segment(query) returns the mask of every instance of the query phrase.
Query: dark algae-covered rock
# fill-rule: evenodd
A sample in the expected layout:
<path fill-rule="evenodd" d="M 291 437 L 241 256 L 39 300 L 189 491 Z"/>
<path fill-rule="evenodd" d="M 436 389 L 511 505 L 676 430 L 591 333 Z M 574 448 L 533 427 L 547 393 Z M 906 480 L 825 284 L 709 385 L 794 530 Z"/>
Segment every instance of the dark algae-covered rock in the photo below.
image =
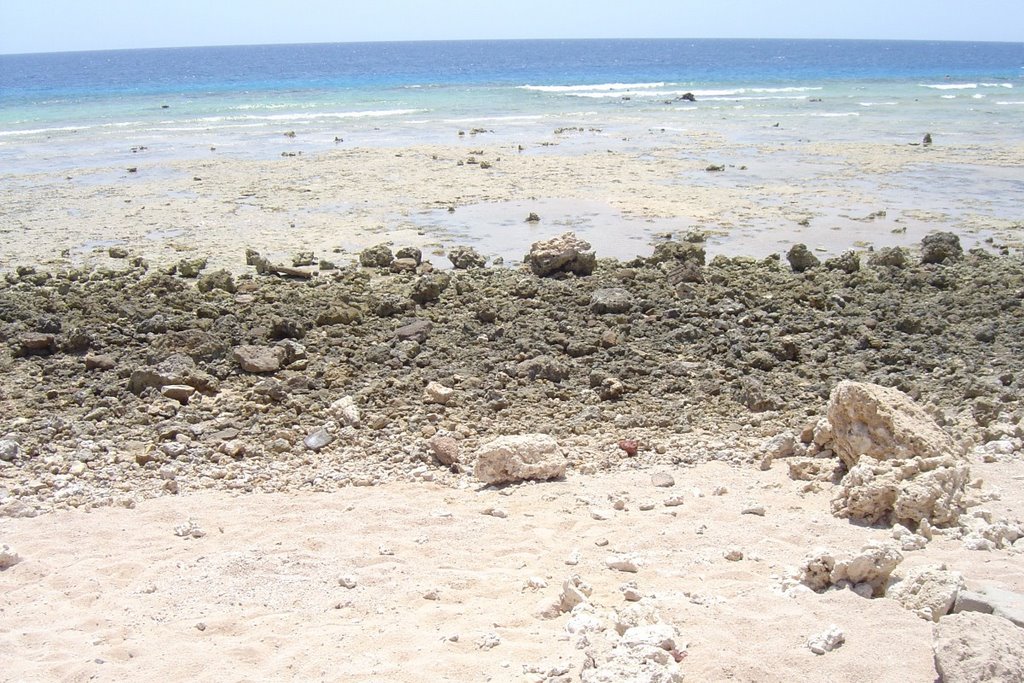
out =
<path fill-rule="evenodd" d="M 921 263 L 925 249 L 903 248 L 840 255 L 800 273 L 779 265 L 779 260 L 717 257 L 707 263 L 700 241 L 665 243 L 653 257 L 624 263 L 596 257 L 588 245 L 570 234 L 538 246 L 520 267 L 410 272 L 349 265 L 307 280 L 246 274 L 228 279 L 215 270 L 194 280 L 134 268 L 122 271 L 25 272 L 0 282 L 1 409 L 16 424 L 0 437 L 17 442 L 18 477 L 48 481 L 63 471 L 52 464 L 90 440 L 121 456 L 104 458 L 100 477 L 77 480 L 85 488 L 123 479 L 145 496 L 165 493 L 158 469 L 167 462 L 207 487 L 237 487 L 236 476 L 272 491 L 317 480 L 326 488 L 363 478 L 408 477 L 419 467 L 443 467 L 427 440 L 436 435 L 454 440 L 463 455 L 502 435 L 540 433 L 595 450 L 567 451 L 569 468 L 607 466 L 623 457 L 620 440 L 641 444 L 635 459 L 669 464 L 709 456 L 690 447 L 694 429 L 713 428 L 735 442 L 798 427 L 812 415 L 823 415 L 828 396 L 841 381 L 851 379 L 900 390 L 926 409 L 952 439 L 995 440 L 1020 428 L 1024 376 L 1016 369 L 1024 352 L 1024 261 L 974 250 L 960 254 L 943 238 L 941 264 Z M 48 488 L 25 489 L 32 506 L 71 505 Z M 332 406 L 346 396 L 360 420 L 339 420 Z M 326 458 L 344 473 L 329 479 L 313 472 Z M 438 480 L 460 476 L 456 462 L 449 467 L 432 473 Z M 441 386 L 450 400 L 430 399 Z"/>

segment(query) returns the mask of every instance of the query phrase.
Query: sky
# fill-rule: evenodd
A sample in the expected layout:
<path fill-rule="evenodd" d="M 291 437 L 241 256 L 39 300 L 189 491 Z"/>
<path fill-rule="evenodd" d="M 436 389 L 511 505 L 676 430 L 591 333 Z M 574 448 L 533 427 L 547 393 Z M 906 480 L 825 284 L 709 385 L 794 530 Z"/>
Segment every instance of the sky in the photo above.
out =
<path fill-rule="evenodd" d="M 442 2 L 421 0 L 115 0 L 0 0 L 0 54 L 154 47 L 321 42 L 527 38 L 834 38 L 999 41 L 1024 42 L 1024 0 L 446 0 Z"/>

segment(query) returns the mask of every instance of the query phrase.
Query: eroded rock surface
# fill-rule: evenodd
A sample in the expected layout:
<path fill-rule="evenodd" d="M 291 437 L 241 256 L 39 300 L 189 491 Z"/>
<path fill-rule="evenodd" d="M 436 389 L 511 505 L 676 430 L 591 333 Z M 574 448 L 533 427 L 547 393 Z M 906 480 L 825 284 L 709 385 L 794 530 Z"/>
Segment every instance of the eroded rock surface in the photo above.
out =
<path fill-rule="evenodd" d="M 943 617 L 933 628 L 934 640 L 935 665 L 943 683 L 1017 683 L 1024 680 L 1024 630 L 1001 617 L 973 612 L 966 612 Z"/>
<path fill-rule="evenodd" d="M 572 233 L 566 233 L 549 240 L 540 241 L 533 244 L 525 260 L 536 275 L 543 277 L 559 273 L 572 273 L 578 275 L 590 275 L 596 266 L 596 256 L 588 242 L 577 237 Z"/>
<path fill-rule="evenodd" d="M 832 504 L 833 514 L 871 524 L 902 524 L 914 531 L 922 522 L 937 526 L 955 526 L 966 507 L 965 487 L 969 480 L 970 470 L 966 463 L 954 454 L 956 450 L 952 440 L 923 409 L 898 390 L 873 384 L 843 381 L 832 391 L 828 408 L 829 445 L 849 469 Z"/>
<path fill-rule="evenodd" d="M 485 444 L 477 451 L 474 473 L 477 478 L 488 484 L 499 484 L 530 480 L 544 480 L 558 478 L 565 474 L 566 461 L 556 440 L 548 435 L 540 434 L 527 434 L 523 435 L 501 437 Z"/>
<path fill-rule="evenodd" d="M 839 383 L 831 393 L 828 409 L 828 419 L 831 425 L 833 449 L 849 468 L 855 466 L 860 457 L 866 455 L 878 460 L 924 458 L 949 454 L 954 451 L 954 444 L 950 438 L 923 409 L 916 405 L 910 397 L 896 389 L 863 382 L 844 381 Z"/>

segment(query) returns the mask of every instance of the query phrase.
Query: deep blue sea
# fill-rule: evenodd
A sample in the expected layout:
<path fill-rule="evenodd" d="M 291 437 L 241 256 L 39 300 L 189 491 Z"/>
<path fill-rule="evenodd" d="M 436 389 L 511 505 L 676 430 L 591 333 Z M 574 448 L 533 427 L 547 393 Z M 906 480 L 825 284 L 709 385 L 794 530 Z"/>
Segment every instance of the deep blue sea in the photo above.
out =
<path fill-rule="evenodd" d="M 754 123 L 781 119 L 809 134 L 856 140 L 867 137 L 918 138 L 925 131 L 984 140 L 1024 138 L 1024 43 L 985 43 L 787 40 L 552 40 L 331 44 L 161 49 L 0 56 L 0 158 L 8 170 L 120 163 L 130 146 L 143 145 L 167 157 L 197 157 L 214 145 L 222 152 L 247 157 L 279 154 L 283 132 L 294 132 L 305 150 L 329 149 L 338 137 L 355 146 L 450 141 L 461 129 L 483 128 L 510 139 L 559 126 L 597 126 L 622 132 L 655 126 L 679 128 L 713 125 L 738 138 Z M 696 102 L 678 99 L 691 92 Z"/>

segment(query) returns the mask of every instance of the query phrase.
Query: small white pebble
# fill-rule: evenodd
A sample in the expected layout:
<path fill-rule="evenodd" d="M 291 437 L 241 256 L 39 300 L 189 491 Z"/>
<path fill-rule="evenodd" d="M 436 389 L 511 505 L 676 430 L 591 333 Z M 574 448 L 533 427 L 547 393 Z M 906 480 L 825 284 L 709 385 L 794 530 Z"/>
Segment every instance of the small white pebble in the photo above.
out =
<path fill-rule="evenodd" d="M 491 649 L 497 646 L 501 643 L 501 639 L 497 634 L 492 632 L 493 633 L 487 633 L 482 636 L 476 642 L 478 649 L 485 650 Z"/>
<path fill-rule="evenodd" d="M 837 625 L 833 624 L 824 632 L 811 636 L 807 642 L 807 647 L 815 654 L 822 655 L 833 650 L 841 645 L 845 642 L 845 636 L 843 632 Z"/>
<path fill-rule="evenodd" d="M 5 544 L 0 545 L 0 571 L 6 570 L 22 561 L 22 557 L 14 550 L 9 546 Z"/>
<path fill-rule="evenodd" d="M 749 503 L 741 509 L 741 514 L 749 515 L 764 516 L 765 514 L 765 506 L 757 503 Z"/>
<path fill-rule="evenodd" d="M 200 538 L 205 536 L 205 532 L 194 519 L 189 519 L 187 522 L 179 525 L 174 528 L 174 535 L 184 538 Z"/>
<path fill-rule="evenodd" d="M 613 570 L 629 573 L 638 573 L 641 562 L 636 556 L 628 555 L 614 555 L 605 560 L 606 567 Z"/>

